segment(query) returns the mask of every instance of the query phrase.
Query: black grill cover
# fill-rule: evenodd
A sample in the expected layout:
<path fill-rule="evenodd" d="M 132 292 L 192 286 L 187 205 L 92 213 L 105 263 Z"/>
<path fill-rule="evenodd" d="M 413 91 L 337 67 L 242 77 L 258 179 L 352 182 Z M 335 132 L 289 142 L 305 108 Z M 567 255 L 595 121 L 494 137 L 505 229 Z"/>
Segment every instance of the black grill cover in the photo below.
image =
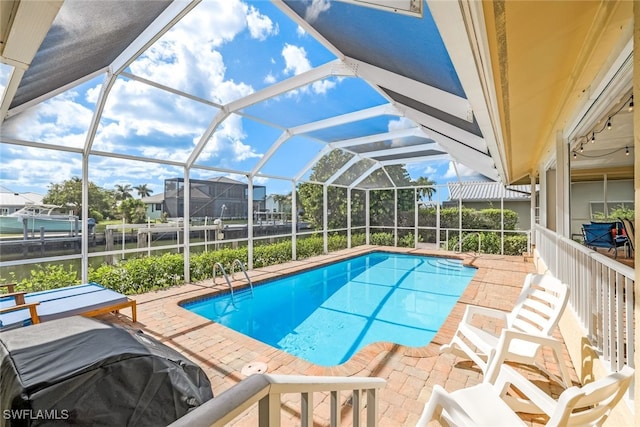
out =
<path fill-rule="evenodd" d="M 0 333 L 0 426 L 73 425 L 98 426 L 156 426 L 167 425 L 213 397 L 209 380 L 203 370 L 177 352 L 140 331 L 134 331 L 89 318 L 74 316 Z"/>

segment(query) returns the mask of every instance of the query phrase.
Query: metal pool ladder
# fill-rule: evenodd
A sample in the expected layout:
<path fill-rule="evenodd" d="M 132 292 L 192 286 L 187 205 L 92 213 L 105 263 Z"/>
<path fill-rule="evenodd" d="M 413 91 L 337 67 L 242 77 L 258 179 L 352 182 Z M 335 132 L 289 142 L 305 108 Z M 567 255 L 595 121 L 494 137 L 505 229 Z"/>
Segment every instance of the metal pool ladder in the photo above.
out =
<path fill-rule="evenodd" d="M 235 264 L 239 265 L 240 268 L 244 274 L 245 278 L 246 278 L 251 290 L 252 298 L 253 296 L 253 285 L 243 264 L 239 259 L 235 259 L 232 264 L 231 271 L 231 276 L 234 277 L 235 270 Z"/>
<path fill-rule="evenodd" d="M 227 283 L 230 290 L 232 301 L 233 303 L 234 299 L 234 295 L 233 288 L 230 281 L 228 276 L 223 266 L 220 262 L 216 262 L 214 265 L 213 270 L 213 285 L 217 284 L 216 283 L 216 269 L 219 268 L 223 276 Z"/>

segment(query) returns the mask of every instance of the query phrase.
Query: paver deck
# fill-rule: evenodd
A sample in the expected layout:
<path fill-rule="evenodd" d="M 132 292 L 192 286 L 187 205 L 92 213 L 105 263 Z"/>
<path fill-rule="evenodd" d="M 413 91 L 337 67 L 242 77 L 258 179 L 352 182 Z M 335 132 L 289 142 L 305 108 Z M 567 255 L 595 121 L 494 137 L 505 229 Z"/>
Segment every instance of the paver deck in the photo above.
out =
<path fill-rule="evenodd" d="M 418 419 L 434 385 L 438 384 L 451 391 L 479 383 L 483 379 L 480 369 L 469 361 L 449 354 L 439 355 L 439 345 L 449 342 L 461 318 L 467 304 L 481 305 L 510 311 L 520 291 L 526 274 L 535 270 L 533 264 L 520 257 L 511 256 L 458 254 L 422 249 L 385 248 L 370 246 L 363 246 L 299 261 L 251 270 L 249 274 L 253 283 L 379 249 L 408 253 L 463 258 L 466 264 L 479 269 L 440 330 L 430 344 L 420 348 L 412 348 L 390 343 L 376 343 L 367 346 L 342 365 L 331 367 L 319 366 L 293 356 L 200 316 L 180 307 L 179 302 L 229 290 L 219 277 L 217 286 L 209 280 L 136 296 L 139 320 L 134 325 L 127 316 L 102 316 L 107 320 L 123 323 L 130 327 L 140 329 L 179 351 L 203 368 L 211 381 L 215 397 L 243 379 L 242 368 L 249 363 L 265 362 L 269 373 L 307 375 L 373 376 L 385 378 L 388 382 L 379 395 L 379 426 L 413 426 Z M 286 395 L 283 401 L 282 419 L 283 425 L 300 425 L 300 395 Z M 328 425 L 330 412 L 328 396 L 316 394 L 315 399 L 314 423 L 319 426 Z M 551 394 L 556 396 L 563 390 L 556 384 L 537 372 L 527 371 L 528 375 Z M 257 426 L 257 409 L 253 408 L 235 420 L 234 426 Z M 341 397 L 341 425 L 351 425 L 352 415 L 346 392 Z M 543 362 L 551 372 L 559 373 L 552 356 L 543 354 Z M 565 349 L 564 357 L 573 380 L 577 384 L 577 376 Z M 232 282 L 234 287 L 247 285 L 243 275 L 237 275 L 238 280 Z M 530 425 L 538 425 L 544 420 L 528 418 Z"/>

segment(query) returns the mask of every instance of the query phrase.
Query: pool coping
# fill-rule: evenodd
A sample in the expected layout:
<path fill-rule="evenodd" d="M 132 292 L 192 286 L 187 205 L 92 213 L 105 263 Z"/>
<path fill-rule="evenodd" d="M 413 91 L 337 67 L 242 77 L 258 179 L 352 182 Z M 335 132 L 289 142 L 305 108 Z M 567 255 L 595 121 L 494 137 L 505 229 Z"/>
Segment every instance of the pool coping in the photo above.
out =
<path fill-rule="evenodd" d="M 324 368 L 325 372 L 315 375 L 326 375 L 335 374 L 335 369 L 346 370 L 341 375 L 348 376 L 366 371 L 366 367 L 361 364 L 349 365 L 360 353 L 365 352 L 359 359 L 364 358 L 368 360 L 371 352 L 378 353 L 393 350 L 400 354 L 412 357 L 427 357 L 439 354 L 440 343 L 436 349 L 429 348 L 448 319 L 453 309 L 473 280 L 472 276 L 463 293 L 457 298 L 456 302 L 428 345 L 417 347 L 413 347 L 385 341 L 381 341 L 368 344 L 356 352 L 346 361 L 340 364 L 328 366 L 314 364 L 313 362 L 272 346 L 258 339 L 242 333 L 196 313 L 183 306 L 185 305 L 216 298 L 223 295 L 229 295 L 231 291 L 228 286 L 223 289 L 218 289 L 206 294 L 194 296 L 176 302 L 180 309 L 184 310 L 203 318 L 212 323 L 228 329 L 233 332 L 254 340 L 270 348 L 286 354 L 299 360 L 318 368 Z M 402 248 L 394 248 L 368 247 L 365 251 L 354 254 L 352 253 L 338 259 L 333 259 L 307 266 L 275 276 L 262 279 L 252 285 L 254 287 L 261 286 L 284 278 L 323 267 L 327 265 L 355 258 L 373 253 L 385 253 L 410 255 L 435 258 L 454 259 L 461 260 L 463 266 L 478 269 L 478 268 L 468 264 L 464 261 L 469 261 L 466 257 L 458 255 L 444 254 L 419 253 L 414 250 L 402 250 Z M 236 280 L 229 277 L 234 291 L 248 289 L 249 285 L 244 278 Z M 226 282 L 218 284 L 224 286 Z M 367 360 L 366 366 L 371 363 Z"/>
<path fill-rule="evenodd" d="M 330 366 L 317 365 L 251 337 L 245 335 L 219 323 L 207 319 L 181 306 L 182 304 L 231 292 L 225 282 L 216 284 L 205 292 L 179 299 L 172 298 L 172 302 L 185 312 L 185 317 L 193 316 L 224 330 L 236 341 L 252 340 L 264 347 L 259 353 L 268 354 L 273 358 L 293 358 L 292 363 L 301 368 L 309 375 L 335 375 L 348 376 L 359 375 L 370 376 L 375 373 L 375 368 L 380 363 L 379 359 L 390 352 L 413 358 L 421 358 L 437 356 L 441 345 L 449 342 L 452 333 L 443 332 L 444 326 L 454 321 L 457 326 L 458 321 L 450 319 L 455 309 L 468 292 L 479 270 L 478 269 L 451 311 L 429 344 L 421 347 L 412 347 L 390 342 L 378 342 L 369 344 L 361 349 L 348 360 L 342 364 Z M 458 259 L 462 260 L 465 266 L 478 268 L 472 264 L 475 257 L 455 252 L 420 249 L 367 245 L 280 264 L 247 270 L 252 281 L 254 276 L 268 276 L 261 279 L 256 283 L 265 282 L 320 267 L 324 265 L 375 252 L 385 252 Z M 230 280 L 234 290 L 249 287 L 243 276 L 241 279 Z M 269 359 L 257 357 L 256 361 L 267 363 L 270 369 Z M 278 273 L 270 271 L 277 267 Z M 213 279 L 207 279 L 198 283 L 207 282 Z"/>
<path fill-rule="evenodd" d="M 251 280 L 251 287 L 255 288 L 284 278 L 316 269 L 332 263 L 344 261 L 373 253 L 377 252 L 382 253 L 398 253 L 417 256 L 437 258 L 454 259 L 458 259 L 463 261 L 462 266 L 478 269 L 471 265 L 465 264 L 465 258 L 460 256 L 446 256 L 430 254 L 403 252 L 372 248 L 369 251 L 356 254 L 352 254 L 338 260 L 332 260 L 321 264 L 317 264 L 301 268 L 295 271 L 290 271 L 284 274 L 273 277 L 263 279 L 255 283 Z M 208 294 L 200 296 L 192 297 L 179 301 L 178 304 L 182 309 L 184 305 L 194 303 L 214 298 L 231 293 L 231 290 L 227 287 L 226 289 L 216 290 Z M 245 290 L 250 288 L 249 283 L 242 283 L 238 285 L 232 285 L 234 291 L 239 290 Z M 229 276 L 231 282 L 238 281 Z M 218 277 L 222 278 L 222 276 L 215 276 Z M 240 278 L 240 281 L 245 280 Z"/>

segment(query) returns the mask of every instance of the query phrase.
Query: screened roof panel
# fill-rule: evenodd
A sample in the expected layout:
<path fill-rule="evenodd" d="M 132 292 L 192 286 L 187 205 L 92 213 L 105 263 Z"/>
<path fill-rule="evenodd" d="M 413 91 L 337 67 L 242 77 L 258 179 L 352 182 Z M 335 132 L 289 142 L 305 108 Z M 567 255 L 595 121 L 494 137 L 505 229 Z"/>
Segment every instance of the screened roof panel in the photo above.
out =
<path fill-rule="evenodd" d="M 103 80 L 101 75 L 73 89 L 55 96 L 29 108 L 22 114 L 7 118 L 3 124 L 1 134 L 6 137 L 49 144 L 53 147 L 58 146 L 78 148 L 83 148 L 87 139 L 87 133 L 92 119 L 95 106 L 95 99 L 83 97 L 83 93 L 88 90 L 99 91 Z M 32 124 L 35 117 L 38 122 L 38 127 Z"/>
<path fill-rule="evenodd" d="M 406 159 L 406 154 L 397 154 L 393 155 L 383 155 L 371 157 L 375 160 L 382 162 L 386 161 L 399 160 Z M 444 154 L 442 151 L 432 150 L 421 150 L 419 151 L 415 151 L 411 152 L 412 157 L 421 157 L 434 156 Z"/>
<path fill-rule="evenodd" d="M 358 161 L 350 167 L 333 182 L 338 185 L 350 186 L 355 180 L 359 178 L 367 171 L 375 165 L 374 161 L 370 159 L 363 158 Z"/>
<path fill-rule="evenodd" d="M 120 77 L 115 83 L 107 99 L 94 142 L 93 148 L 100 151 L 146 157 L 160 160 L 183 161 L 187 159 L 217 110 L 214 108 L 140 82 Z"/>
<path fill-rule="evenodd" d="M 382 88 L 392 99 L 429 116 L 453 125 L 477 136 L 481 137 L 482 135 L 477 123 L 474 118 L 470 121 L 459 118 L 430 106 L 419 101 L 395 92 L 388 89 Z M 472 113 L 470 109 L 468 113 Z"/>
<path fill-rule="evenodd" d="M 369 170 L 358 179 L 355 183 L 357 188 L 366 189 L 377 189 L 393 187 L 394 183 L 384 171 L 381 167 L 373 171 Z"/>
<path fill-rule="evenodd" d="M 289 138 L 267 159 L 265 164 L 260 169 L 259 173 L 275 176 L 286 177 L 294 177 L 302 172 L 303 167 L 311 162 L 325 146 L 325 144 L 299 136 L 294 136 Z M 290 160 L 295 158 L 295 162 Z"/>
<path fill-rule="evenodd" d="M 395 137 L 371 143 L 352 145 L 348 146 L 348 150 L 364 155 L 375 152 L 378 152 L 382 150 L 389 150 L 393 148 L 397 149 L 413 147 L 432 146 L 436 143 L 432 139 L 412 135 L 407 137 Z M 412 150 L 407 150 L 406 152 L 414 151 Z"/>
<path fill-rule="evenodd" d="M 383 104 L 387 102 L 382 96 L 363 80 L 355 78 L 345 78 L 329 77 L 304 86 L 255 104 L 243 109 L 242 112 L 265 121 L 276 123 L 285 128 L 291 128 Z"/>
<path fill-rule="evenodd" d="M 314 2 L 288 1 L 284 2 L 301 17 L 317 30 L 344 54 L 368 64 L 375 64 L 395 73 L 459 96 L 464 97 L 464 91 L 428 7 L 424 7 L 422 18 L 362 7 L 358 5 L 341 2 L 331 2 L 321 13 L 313 13 Z"/>
<path fill-rule="evenodd" d="M 325 182 L 334 176 L 344 166 L 354 157 L 354 155 L 339 149 L 334 149 L 321 157 L 312 167 L 308 176 L 308 180 L 319 182 Z"/>
<path fill-rule="evenodd" d="M 400 117 L 388 115 L 382 115 L 369 118 L 320 129 L 307 133 L 308 136 L 320 139 L 328 142 L 332 142 L 356 138 L 385 133 L 397 126 L 401 121 Z M 408 124 L 402 123 L 406 126 Z"/>
<path fill-rule="evenodd" d="M 488 129 L 487 113 L 474 115 L 426 3 L 422 16 L 409 16 L 337 1 L 319 2 L 243 0 L 239 1 L 209 0 L 201 2 L 139 1 L 90 2 L 82 0 L 62 0 L 59 13 L 38 28 L 45 38 L 23 80 L 11 77 L 7 87 L 19 87 L 15 94 L 10 90 L 0 106 L 4 143 L 29 145 L 20 141 L 8 141 L 4 129 L 20 123 L 24 140 L 81 147 L 86 142 L 90 153 L 145 158 L 185 166 L 265 179 L 270 176 L 321 182 L 346 182 L 355 187 L 406 185 L 407 178 L 396 173 L 401 166 L 445 153 L 493 179 L 500 178 L 475 117 Z M 85 107 L 91 114 L 65 116 L 82 124 L 78 130 L 63 136 L 29 124 L 34 120 L 52 128 L 65 122 L 50 111 L 53 104 L 41 103 L 38 110 L 26 110 L 23 106 L 58 94 L 80 111 Z M 95 135 L 86 130 L 95 111 L 99 122 Z M 39 15 L 19 25 L 35 23 Z M 357 171 L 363 175 L 350 179 Z M 19 50 L 20 42 L 10 47 Z"/>
<path fill-rule="evenodd" d="M 140 0 L 136 1 L 120 0 L 107 1 L 65 0 L 50 29 L 21 81 L 10 108 L 16 107 L 89 75 L 107 66 L 115 59 L 171 4 L 171 0 Z M 99 16 L 99 24 L 95 19 Z"/>
<path fill-rule="evenodd" d="M 236 114 L 232 114 L 219 125 L 203 147 L 202 151 L 195 161 L 196 165 L 248 172 L 254 169 L 264 155 L 281 134 L 281 130 Z M 214 115 L 210 115 L 207 120 L 212 120 Z"/>

